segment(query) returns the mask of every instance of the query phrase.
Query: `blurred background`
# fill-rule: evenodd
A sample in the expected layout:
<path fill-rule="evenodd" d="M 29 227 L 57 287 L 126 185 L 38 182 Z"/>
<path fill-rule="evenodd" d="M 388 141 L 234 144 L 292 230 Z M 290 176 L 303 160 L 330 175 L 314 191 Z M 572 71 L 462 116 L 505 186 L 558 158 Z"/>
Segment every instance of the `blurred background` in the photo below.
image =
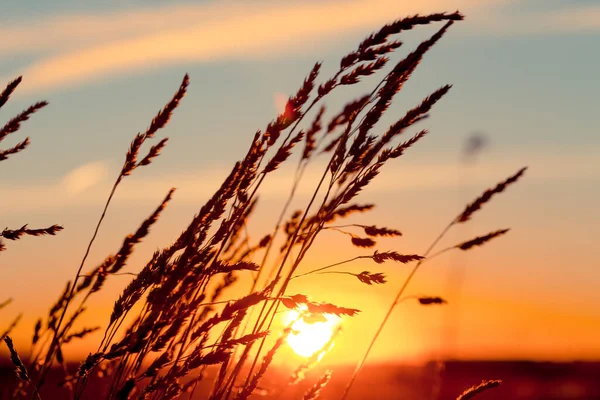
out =
<path fill-rule="evenodd" d="M 275 116 L 289 94 L 294 93 L 316 60 L 323 61 L 323 78 L 336 69 L 340 58 L 366 35 L 391 19 L 413 14 L 459 10 L 467 16 L 427 56 L 380 125 L 383 129 L 439 86 L 453 84 L 451 92 L 418 127 L 430 129 L 430 135 L 392 165 L 359 198 L 378 207 L 352 222 L 390 226 L 404 232 L 401 238 L 381 240 L 380 248 L 409 253 L 422 253 L 445 225 L 482 191 L 528 164 L 527 177 L 493 202 L 467 226 L 451 232 L 442 248 L 500 228 L 513 228 L 509 234 L 486 247 L 463 254 L 449 253 L 421 269 L 408 293 L 442 296 L 449 301 L 445 307 L 424 307 L 408 302 L 397 308 L 359 378 L 353 398 L 453 398 L 465 388 L 484 379 L 504 379 L 505 385 L 481 399 L 600 399 L 600 355 L 600 251 L 595 243 L 600 235 L 600 175 L 598 117 L 600 6 L 595 0 L 427 0 L 415 3 L 386 0 L 258 1 L 83 2 L 59 0 L 4 3 L 0 11 L 0 75 L 2 85 L 23 74 L 23 84 L 0 113 L 3 122 L 38 99 L 51 103 L 23 127 L 15 141 L 31 136 L 32 147 L 2 165 L 0 220 L 7 227 L 65 225 L 59 236 L 10 242 L 0 258 L 0 300 L 15 299 L 0 315 L 1 329 L 19 313 L 25 314 L 13 335 L 18 348 L 28 349 L 35 320 L 45 313 L 74 274 L 132 137 L 147 126 L 153 115 L 171 96 L 186 71 L 191 75 L 190 91 L 165 131 L 170 143 L 156 163 L 127 180 L 117 194 L 88 262 L 90 267 L 115 250 L 160 201 L 171 186 L 178 188 L 172 203 L 133 256 L 127 271 L 136 272 L 156 249 L 170 243 L 226 175 L 232 163 L 242 155 L 255 132 Z M 321 365 L 335 368 L 330 390 L 338 390 L 358 360 L 409 270 L 401 266 L 382 266 L 389 282 L 382 286 L 366 286 L 350 280 L 307 277 L 289 290 L 362 311 L 358 317 L 342 321 L 344 333 Z M 275 219 L 269 211 L 285 202 L 293 170 L 284 168 L 268 181 L 248 230 L 256 238 L 271 230 Z M 351 257 L 356 252 L 341 235 L 326 233 L 304 260 L 306 271 Z M 130 278 L 120 275 L 91 302 L 84 320 L 91 325 L 103 325 L 117 295 Z M 346 99 L 363 95 L 376 82 L 366 78 L 363 85 L 337 93 L 327 104 L 329 116 L 338 111 Z M 76 363 L 101 339 L 101 332 L 64 350 L 66 358 Z M 306 203 L 322 164 L 309 169 L 292 210 Z M 404 55 L 436 29 L 428 27 L 402 35 Z M 282 372 L 302 358 L 281 358 Z M 358 272 L 375 266 L 361 262 L 349 268 Z"/>

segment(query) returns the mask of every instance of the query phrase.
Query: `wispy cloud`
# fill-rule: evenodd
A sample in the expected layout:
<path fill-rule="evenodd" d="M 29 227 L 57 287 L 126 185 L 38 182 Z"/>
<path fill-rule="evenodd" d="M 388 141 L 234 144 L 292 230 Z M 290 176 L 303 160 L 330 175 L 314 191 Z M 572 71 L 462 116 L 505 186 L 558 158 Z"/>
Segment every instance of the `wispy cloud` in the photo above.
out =
<path fill-rule="evenodd" d="M 511 35 L 559 32 L 587 32 L 600 30 L 600 6 L 573 6 L 520 13 L 518 5 L 528 0 L 424 0 L 417 2 L 399 2 L 395 0 L 338 0 L 274 2 L 266 0 L 250 2 L 231 0 L 192 5 L 170 4 L 157 7 L 98 14 L 80 14 L 53 16 L 37 20 L 22 20 L 0 26 L 0 36 L 8 39 L 0 42 L 0 56 L 23 54 L 33 55 L 34 62 L 12 73 L 26 76 L 21 92 L 76 86 L 123 74 L 185 63 L 230 59 L 262 58 L 300 53 L 333 45 L 339 40 L 340 34 L 360 30 L 366 33 L 391 19 L 407 15 L 459 9 L 467 15 L 467 21 L 461 25 L 461 31 L 478 34 Z"/>
<path fill-rule="evenodd" d="M 53 209 L 96 206 L 105 199 L 112 183 L 104 178 L 108 167 L 104 164 L 94 163 L 74 170 L 56 182 L 48 182 L 33 184 L 11 184 L 0 185 L 0 191 L 12 194 L 0 198 L 0 216 L 6 213 L 14 214 Z M 487 157 L 478 164 L 475 173 L 460 178 L 463 185 L 484 188 L 493 184 L 527 164 L 531 167 L 527 175 L 527 184 L 562 182 L 574 180 L 591 180 L 595 182 L 600 181 L 600 171 L 589 167 L 595 164 L 596 154 L 583 149 L 568 152 L 577 156 L 567 156 L 559 150 L 536 154 L 524 153 L 511 155 L 511 159 L 496 157 Z M 177 201 L 184 203 L 202 203 L 218 188 L 229 170 L 213 168 L 183 173 L 155 175 L 144 178 L 133 177 L 122 183 L 115 199 L 116 205 L 139 204 L 158 201 L 170 187 L 177 187 Z M 429 158 L 389 166 L 378 180 L 368 187 L 368 196 L 388 195 L 407 190 L 443 190 L 456 188 L 458 184 L 459 165 L 434 155 Z M 293 170 L 282 170 L 268 178 L 261 189 L 261 199 L 284 200 L 289 194 Z M 301 197 L 310 196 L 322 172 L 316 164 L 313 169 L 308 169 L 296 194 Z"/>
<path fill-rule="evenodd" d="M 106 162 L 100 161 L 88 163 L 74 169 L 64 176 L 62 180 L 61 185 L 69 196 L 81 193 L 91 188 L 105 180 L 108 175 L 108 166 Z"/>
<path fill-rule="evenodd" d="M 564 6 L 559 9 L 549 9 L 534 11 L 503 13 L 499 16 L 495 18 L 481 19 L 478 20 L 470 27 L 484 34 L 503 35 L 503 36 L 516 35 L 538 35 L 557 34 L 580 33 L 595 33 L 600 32 L 600 5 L 581 5 L 573 4 L 570 6 Z M 513 8 L 518 12 L 518 5 Z"/>
<path fill-rule="evenodd" d="M 407 15 L 459 9 L 472 15 L 483 8 L 506 2 L 506 0 L 453 0 L 450 5 L 447 0 L 423 0 L 419 2 L 400 2 L 393 0 L 324 0 L 306 2 L 294 1 L 278 2 L 266 1 L 248 2 L 236 1 L 212 2 L 199 5 L 174 5 L 142 10 L 100 15 L 77 15 L 54 17 L 39 21 L 22 21 L 0 28 L 0 36 L 11 38 L 0 44 L 0 54 L 35 53 L 38 59 L 18 73 L 27 76 L 22 89 L 28 91 L 77 85 L 124 73 L 182 63 L 237 58 L 269 57 L 278 54 L 298 53 L 334 43 L 342 32 L 361 30 L 366 32 L 391 19 Z"/>

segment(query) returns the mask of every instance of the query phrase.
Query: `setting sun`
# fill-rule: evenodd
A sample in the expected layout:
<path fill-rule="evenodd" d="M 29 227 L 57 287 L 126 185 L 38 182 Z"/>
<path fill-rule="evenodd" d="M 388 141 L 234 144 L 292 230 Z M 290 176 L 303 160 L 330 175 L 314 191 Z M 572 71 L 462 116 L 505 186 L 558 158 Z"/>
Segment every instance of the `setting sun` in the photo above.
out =
<path fill-rule="evenodd" d="M 295 310 L 291 310 L 286 313 L 284 318 L 287 325 L 292 323 L 292 331 L 286 341 L 295 353 L 303 357 L 309 357 L 322 349 L 329 342 L 341 320 L 339 317 L 329 314 L 323 314 L 324 320 L 317 321 L 308 323 L 305 319 L 298 319 L 301 313 Z"/>

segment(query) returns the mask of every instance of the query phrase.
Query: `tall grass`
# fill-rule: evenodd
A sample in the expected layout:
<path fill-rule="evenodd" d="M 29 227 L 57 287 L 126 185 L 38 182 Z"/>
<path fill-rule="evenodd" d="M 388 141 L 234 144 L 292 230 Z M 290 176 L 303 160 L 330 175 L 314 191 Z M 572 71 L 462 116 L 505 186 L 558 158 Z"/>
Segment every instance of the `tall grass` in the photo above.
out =
<path fill-rule="evenodd" d="M 186 74 L 172 98 L 152 120 L 148 128 L 134 137 L 73 279 L 67 283 L 47 315 L 37 321 L 32 340 L 32 355 L 27 364 L 21 362 L 7 334 L 1 335 L 9 345 L 21 381 L 15 389 L 14 396 L 35 397 L 50 385 L 60 384 L 74 400 L 86 397 L 160 399 L 194 395 L 198 383 L 212 370 L 210 398 L 245 400 L 254 394 L 282 345 L 293 331 L 293 323 L 279 331 L 273 323 L 280 310 L 299 310 L 298 318 L 309 322 L 321 319 L 325 313 L 354 318 L 360 310 L 313 300 L 301 293 L 288 293 L 291 280 L 315 274 L 346 274 L 357 278 L 356 284 L 386 284 L 384 273 L 365 271 L 357 273 L 342 268 L 359 259 L 371 259 L 376 265 L 393 262 L 413 265 L 362 359 L 341 398 L 345 398 L 396 305 L 410 297 L 403 294 L 420 267 L 431 258 L 450 250 L 468 251 L 508 232 L 499 230 L 432 254 L 438 242 L 451 227 L 468 222 L 490 199 L 521 177 L 524 169 L 482 194 L 456 216 L 423 254 L 405 254 L 376 247 L 379 237 L 402 235 L 396 228 L 336 222 L 370 210 L 374 205 L 357 202 L 359 194 L 380 174 L 384 165 L 397 159 L 429 133 L 423 129 L 402 140 L 452 88 L 449 84 L 433 91 L 389 127 L 382 129 L 378 123 L 427 53 L 463 15 L 457 12 L 415 16 L 396 20 L 368 36 L 356 49 L 343 57 L 335 74 L 321 78 L 321 64 L 317 62 L 281 114 L 254 134 L 246 154 L 236 162 L 222 184 L 171 243 L 156 252 L 137 272 L 116 300 L 97 348 L 73 371 L 63 358 L 63 348 L 99 329 L 78 325 L 87 303 L 113 275 L 121 274 L 137 244 L 145 238 L 174 195 L 174 188 L 138 228 L 124 239 L 120 247 L 91 269 L 86 262 L 115 193 L 138 168 L 149 166 L 166 146 L 167 137 L 150 144 L 169 121 L 186 94 L 190 81 Z M 290 163 L 293 152 L 299 155 L 287 202 L 274 216 L 276 222 L 271 232 L 254 238 L 246 230 L 265 180 L 284 163 Z M 336 263 L 307 271 L 302 261 L 325 229 L 348 236 L 358 255 Z M 342 109 L 328 115 L 323 100 L 340 87 L 357 85 L 366 75 L 381 75 L 375 86 L 362 97 L 348 101 Z M 289 210 L 308 164 L 320 158 L 327 162 L 307 203 L 299 210 Z M 442 23 L 441 28 L 404 57 L 392 63 L 391 57 L 402 45 L 396 35 L 423 25 Z M 43 102 L 34 105 L 7 123 L 0 133 L 0 140 L 17 130 L 29 116 L 47 104 Z M 242 298 L 226 298 L 226 290 L 234 285 L 242 274 L 251 275 L 251 290 Z M 12 241 L 24 235 L 56 234 L 62 227 L 55 225 L 46 229 L 4 230 L 1 236 Z M 317 399 L 332 375 L 328 371 L 306 392 L 304 399 Z M 28 139 L 0 153 L 0 161 L 23 150 L 29 143 Z M 20 78 L 10 83 L 0 97 L 0 107 L 20 83 Z M 438 297 L 419 297 L 422 305 L 446 303 Z M 58 366 L 63 373 L 59 382 L 49 381 L 50 371 Z M 314 359 L 300 367 L 292 381 L 303 379 L 303 370 L 312 367 Z M 99 383 L 105 392 L 90 394 L 91 382 Z"/>

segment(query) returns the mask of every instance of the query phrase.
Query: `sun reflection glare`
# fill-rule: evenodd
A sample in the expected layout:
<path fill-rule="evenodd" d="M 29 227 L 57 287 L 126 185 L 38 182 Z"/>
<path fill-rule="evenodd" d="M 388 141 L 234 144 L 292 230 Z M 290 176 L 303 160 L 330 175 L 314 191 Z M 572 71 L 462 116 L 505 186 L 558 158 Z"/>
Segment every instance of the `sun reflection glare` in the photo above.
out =
<path fill-rule="evenodd" d="M 340 323 L 341 319 L 334 315 L 324 314 L 322 320 L 308 322 L 303 319 L 298 319 L 301 313 L 295 309 L 285 312 L 284 321 L 287 325 L 293 322 L 291 327 L 292 331 L 287 338 L 287 342 L 295 353 L 303 357 L 309 357 L 320 350 L 329 342 L 333 335 L 337 325 Z"/>

